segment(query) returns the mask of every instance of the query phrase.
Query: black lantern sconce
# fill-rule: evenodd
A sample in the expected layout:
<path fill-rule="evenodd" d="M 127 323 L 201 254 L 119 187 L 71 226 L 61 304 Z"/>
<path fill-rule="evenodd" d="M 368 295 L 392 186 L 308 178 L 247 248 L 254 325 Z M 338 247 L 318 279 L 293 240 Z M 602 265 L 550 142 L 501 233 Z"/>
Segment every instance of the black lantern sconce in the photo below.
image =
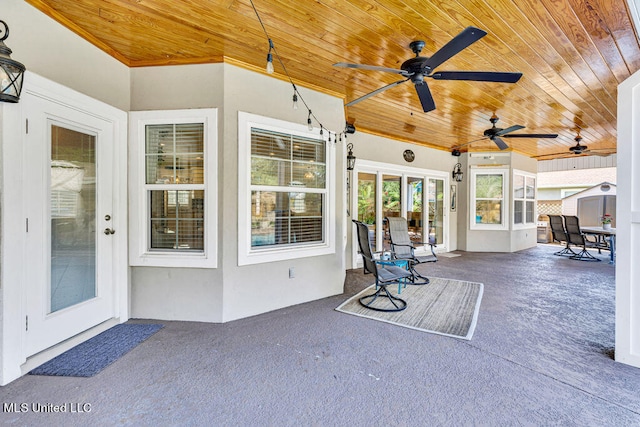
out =
<path fill-rule="evenodd" d="M 0 101 L 4 102 L 17 103 L 21 93 L 23 81 L 23 76 L 25 69 L 24 65 L 10 58 L 12 50 L 4 44 L 4 40 L 9 36 L 9 29 L 6 23 L 0 20 L 0 24 L 4 27 L 4 33 L 0 39 Z M 0 33 L 2 29 L 0 26 Z"/>
<path fill-rule="evenodd" d="M 347 159 L 347 169 L 348 171 L 352 171 L 354 169 L 356 158 L 353 154 L 353 145 L 354 144 L 350 143 L 346 145 L 348 150 Z"/>
<path fill-rule="evenodd" d="M 461 163 L 457 163 L 454 167 L 454 171 L 453 169 L 452 174 L 453 179 L 457 182 L 462 182 L 463 178 L 463 173 L 461 169 L 462 166 Z"/>

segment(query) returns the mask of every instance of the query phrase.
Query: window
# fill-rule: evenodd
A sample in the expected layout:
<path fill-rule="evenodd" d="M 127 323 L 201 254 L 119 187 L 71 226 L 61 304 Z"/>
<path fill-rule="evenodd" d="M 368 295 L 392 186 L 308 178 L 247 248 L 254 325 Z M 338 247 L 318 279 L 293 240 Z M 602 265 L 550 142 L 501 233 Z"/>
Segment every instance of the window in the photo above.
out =
<path fill-rule="evenodd" d="M 137 221 L 132 221 L 131 240 L 131 265 L 198 267 L 215 267 L 217 262 L 216 251 L 216 222 L 217 214 L 215 189 L 216 167 L 217 110 L 213 109 L 131 112 L 132 170 L 132 194 L 131 213 L 137 217 Z"/>
<path fill-rule="evenodd" d="M 506 170 L 496 169 L 471 170 L 472 193 L 471 226 L 472 229 L 507 229 L 508 226 L 505 219 L 508 218 L 507 207 L 504 196 L 505 192 L 504 189 L 508 187 Z"/>
<path fill-rule="evenodd" d="M 534 175 L 514 171 L 513 194 L 514 206 L 513 219 L 514 227 L 535 224 L 536 187 L 536 179 Z"/>
<path fill-rule="evenodd" d="M 328 218 L 333 216 L 333 180 L 329 178 L 333 155 L 332 147 L 320 136 L 318 131 L 311 131 L 299 125 L 239 112 L 239 144 L 240 148 L 239 169 L 239 265 L 330 253 L 334 251 L 333 241 L 334 227 Z"/>

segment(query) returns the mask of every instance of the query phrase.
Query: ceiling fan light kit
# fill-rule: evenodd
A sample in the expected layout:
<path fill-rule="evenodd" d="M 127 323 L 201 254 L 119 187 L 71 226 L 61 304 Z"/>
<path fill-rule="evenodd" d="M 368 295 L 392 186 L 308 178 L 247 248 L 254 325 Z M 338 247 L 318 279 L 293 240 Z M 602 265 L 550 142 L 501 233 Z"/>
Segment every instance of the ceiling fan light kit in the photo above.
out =
<path fill-rule="evenodd" d="M 411 42 L 409 46 L 416 56 L 404 61 L 399 69 L 369 65 L 338 62 L 334 66 L 392 73 L 402 75 L 403 79 L 384 86 L 347 103 L 346 106 L 351 106 L 368 98 L 409 80 L 413 83 L 424 112 L 428 112 L 436 109 L 435 102 L 427 84 L 424 78 L 432 78 L 438 80 L 458 80 L 512 83 L 518 82 L 523 73 L 513 72 L 456 71 L 433 71 L 439 66 L 446 61 L 486 35 L 486 31 L 471 26 L 466 28 L 430 57 L 419 56 L 425 45 L 425 41 L 419 40 Z"/>

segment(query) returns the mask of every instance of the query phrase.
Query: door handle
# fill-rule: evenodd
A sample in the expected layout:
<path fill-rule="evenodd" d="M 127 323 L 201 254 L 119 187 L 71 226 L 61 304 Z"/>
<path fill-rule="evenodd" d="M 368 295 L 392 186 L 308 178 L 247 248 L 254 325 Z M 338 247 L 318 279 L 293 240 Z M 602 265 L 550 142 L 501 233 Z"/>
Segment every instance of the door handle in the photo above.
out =
<path fill-rule="evenodd" d="M 106 235 L 110 235 L 115 234 L 115 230 L 114 230 L 110 228 L 106 228 L 104 231 L 105 236 Z"/>

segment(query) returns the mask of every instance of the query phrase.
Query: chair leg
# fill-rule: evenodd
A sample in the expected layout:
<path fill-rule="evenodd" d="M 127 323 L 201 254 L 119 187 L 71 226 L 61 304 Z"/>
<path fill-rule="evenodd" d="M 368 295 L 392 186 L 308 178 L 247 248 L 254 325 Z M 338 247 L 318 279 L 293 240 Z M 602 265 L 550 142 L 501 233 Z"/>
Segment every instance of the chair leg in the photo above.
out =
<path fill-rule="evenodd" d="M 596 258 L 591 254 L 590 254 L 586 248 L 583 248 L 582 251 L 574 256 L 570 257 L 572 259 L 583 261 L 592 261 L 590 262 L 597 261 L 601 261 L 600 259 Z"/>
<path fill-rule="evenodd" d="M 407 280 L 409 280 L 409 284 L 416 285 L 425 285 L 430 283 L 430 279 L 426 277 L 417 272 L 418 271 L 414 268 L 416 264 L 412 263 L 409 264 L 409 269 L 412 274 L 412 277 Z"/>
<path fill-rule="evenodd" d="M 386 288 L 386 284 L 378 284 L 378 290 L 373 294 L 367 295 L 360 298 L 359 299 L 360 304 L 368 308 L 376 311 L 387 312 L 395 312 L 404 310 L 407 306 L 406 301 L 400 298 L 393 296 L 389 292 Z M 376 307 L 372 305 L 379 297 L 386 298 L 390 301 L 394 308 L 386 308 Z"/>
<path fill-rule="evenodd" d="M 554 253 L 554 255 L 560 255 L 558 256 L 568 255 L 572 257 L 578 255 L 578 254 L 571 249 L 568 244 L 563 249 L 559 251 Z"/>

